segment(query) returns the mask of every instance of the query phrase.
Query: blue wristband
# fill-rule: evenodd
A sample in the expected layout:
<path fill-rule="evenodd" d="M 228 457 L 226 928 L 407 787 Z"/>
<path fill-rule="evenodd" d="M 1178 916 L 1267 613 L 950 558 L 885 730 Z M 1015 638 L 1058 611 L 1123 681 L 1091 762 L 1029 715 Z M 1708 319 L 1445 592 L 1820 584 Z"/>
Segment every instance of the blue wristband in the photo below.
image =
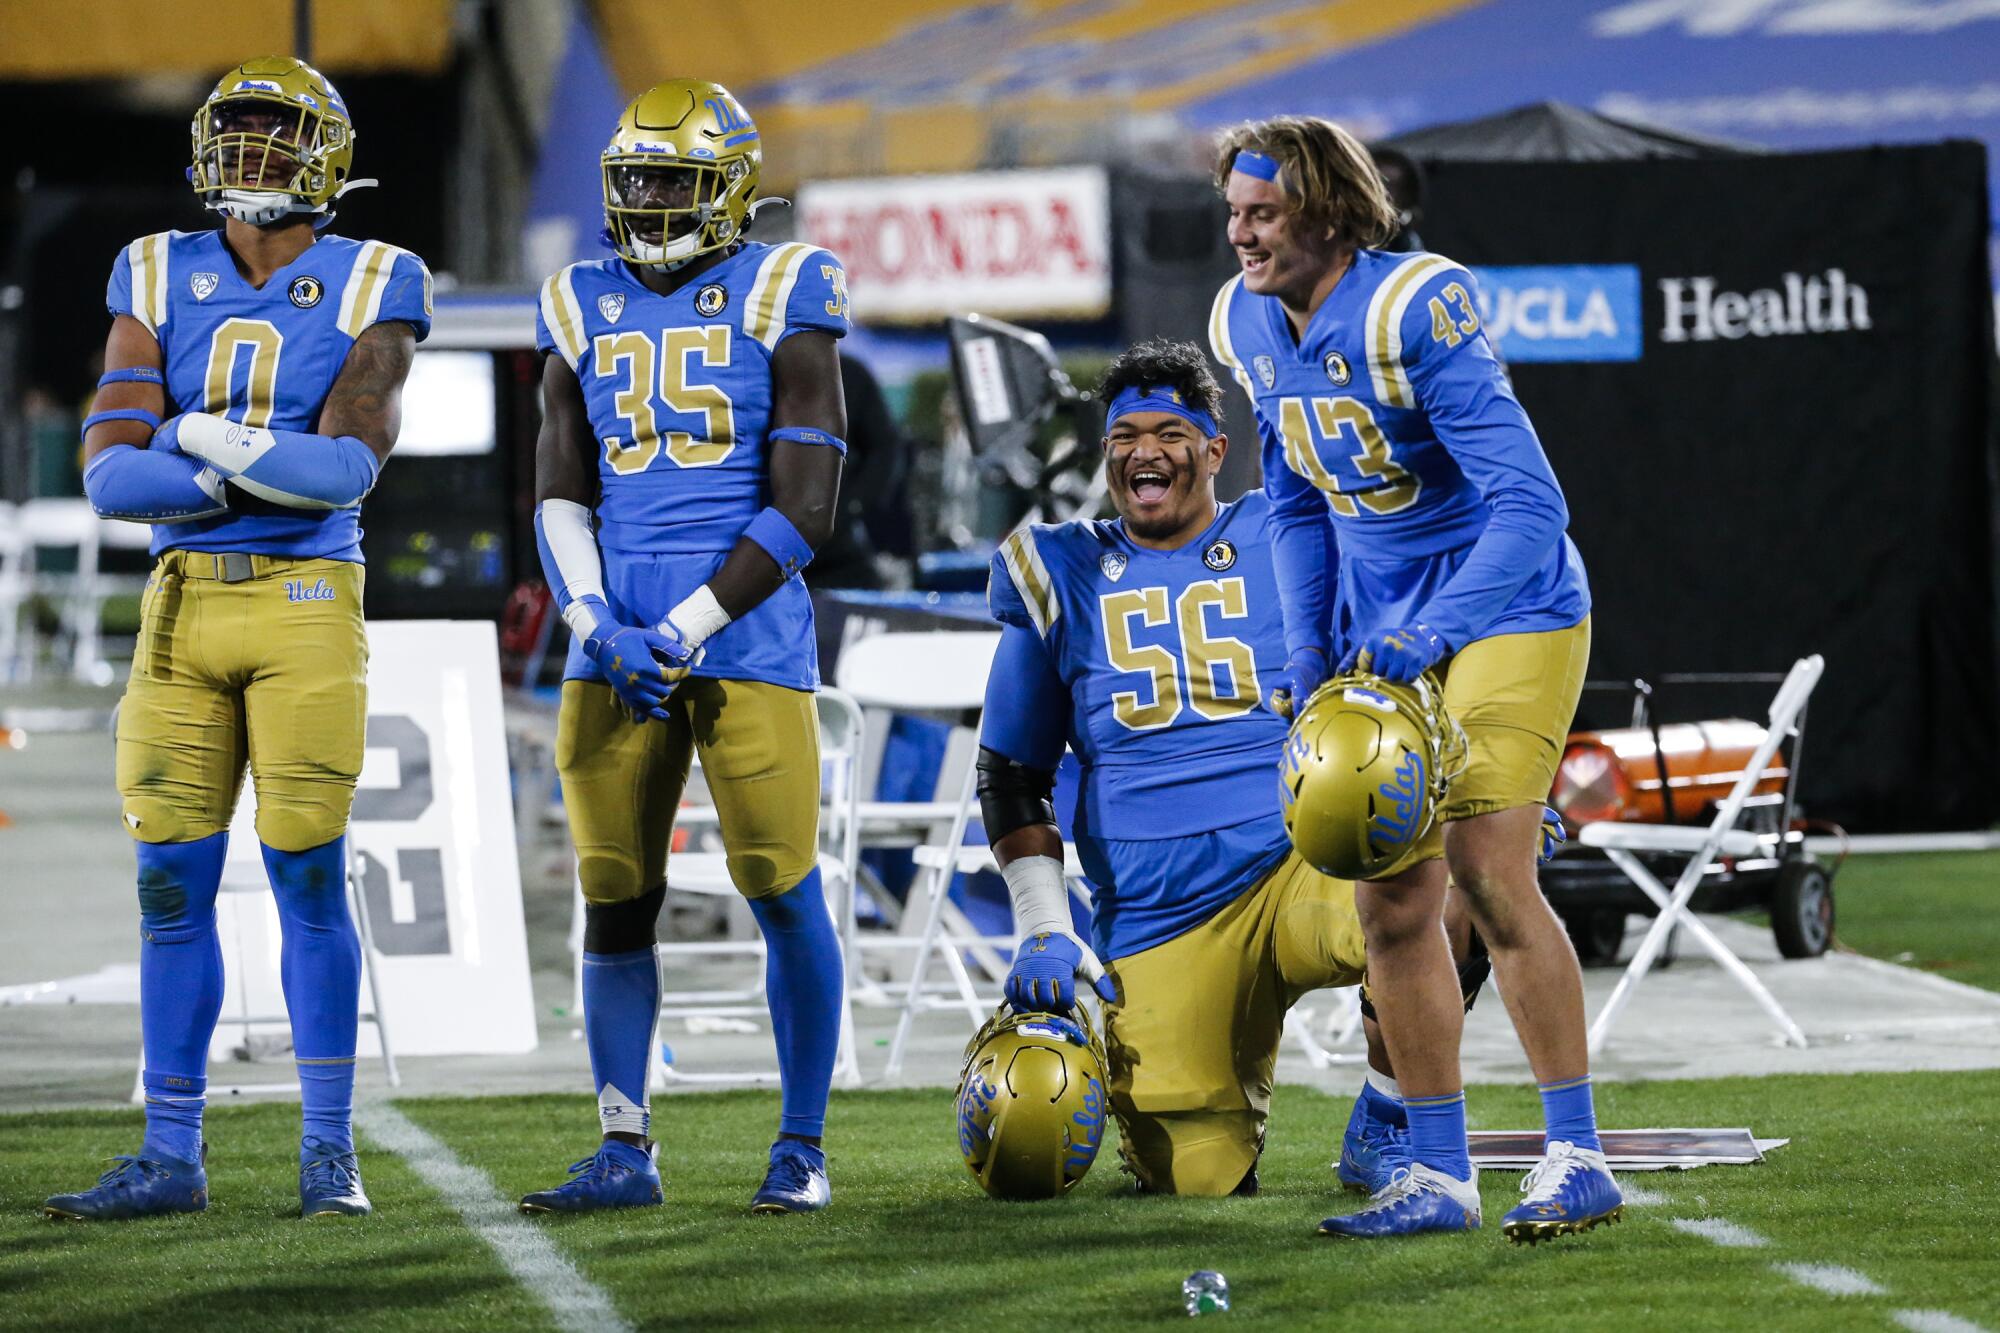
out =
<path fill-rule="evenodd" d="M 126 420 L 142 422 L 152 430 L 156 430 L 160 427 L 162 419 L 159 415 L 144 409 L 130 408 L 128 409 L 115 409 L 94 413 L 86 417 L 82 423 L 79 433 L 85 436 L 94 425 L 105 422 Z"/>
<path fill-rule="evenodd" d="M 813 559 L 813 549 L 786 516 L 775 507 L 766 507 L 755 517 L 742 534 L 770 555 L 787 578 L 797 573 Z"/>
<path fill-rule="evenodd" d="M 99 388 L 116 383 L 136 382 L 164 387 L 164 377 L 161 370 L 151 367 L 137 366 L 106 371 L 97 382 Z"/>
<path fill-rule="evenodd" d="M 767 442 L 787 441 L 805 445 L 835 448 L 844 458 L 848 451 L 848 445 L 844 440 L 827 432 L 805 427 L 785 426 L 768 431 Z"/>

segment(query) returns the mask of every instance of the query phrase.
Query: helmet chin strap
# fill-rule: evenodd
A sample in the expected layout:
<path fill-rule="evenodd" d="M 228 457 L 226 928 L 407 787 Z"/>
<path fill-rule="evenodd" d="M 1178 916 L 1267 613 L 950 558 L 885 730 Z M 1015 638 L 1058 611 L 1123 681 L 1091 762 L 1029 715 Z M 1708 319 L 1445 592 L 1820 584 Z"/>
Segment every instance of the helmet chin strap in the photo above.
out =
<path fill-rule="evenodd" d="M 792 201 L 782 197 L 771 196 L 752 201 L 748 207 L 746 215 L 746 231 L 748 222 L 753 222 L 760 211 L 765 208 L 773 205 L 792 207 Z"/>

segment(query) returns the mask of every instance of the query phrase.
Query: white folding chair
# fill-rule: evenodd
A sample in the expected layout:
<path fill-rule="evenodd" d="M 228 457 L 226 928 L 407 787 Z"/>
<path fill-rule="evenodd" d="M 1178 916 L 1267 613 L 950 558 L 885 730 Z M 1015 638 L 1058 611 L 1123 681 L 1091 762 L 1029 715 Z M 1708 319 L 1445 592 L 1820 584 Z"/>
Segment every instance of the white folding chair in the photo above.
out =
<path fill-rule="evenodd" d="M 71 673 L 79 682 L 109 684 L 112 672 L 99 651 L 98 617 L 108 589 L 99 576 L 99 555 L 105 524 L 82 498 L 44 497 L 29 500 L 19 506 L 15 519 L 20 540 L 25 542 L 30 591 L 61 600 L 61 625 L 70 642 Z M 76 570 L 72 575 L 37 574 L 35 554 L 39 549 L 65 549 L 75 551 Z M 32 633 L 26 652 L 31 659 L 35 648 Z"/>
<path fill-rule="evenodd" d="M 853 942 L 855 868 L 858 862 L 857 767 L 862 728 L 862 708 L 841 690 L 824 687 L 814 696 L 821 731 L 822 795 L 818 865 L 843 952 L 845 976 L 855 969 Z M 663 976 L 659 1017 L 669 1019 L 744 1019 L 769 1015 L 763 980 L 766 949 L 760 934 L 743 940 L 663 941 L 656 948 Z M 715 849 L 672 852 L 667 867 L 667 895 L 688 894 L 734 902 L 739 896 L 727 869 L 726 854 Z M 735 988 L 666 991 L 664 982 L 669 958 L 712 959 L 718 957 L 752 957 L 758 966 L 756 977 Z M 650 1079 L 655 1087 L 670 1082 L 697 1084 L 775 1083 L 781 1078 L 777 1069 L 690 1072 L 680 1069 L 654 1041 Z M 840 1041 L 834 1077 L 841 1086 L 859 1086 L 860 1078 L 850 982 L 842 991 Z M 583 898 L 578 884 L 570 941 L 575 968 L 574 985 L 577 1010 L 581 1013 L 582 926 Z M 706 830 L 717 827 L 711 807 L 690 807 L 677 816 L 677 826 Z"/>
<path fill-rule="evenodd" d="M 1782 743 L 1798 734 L 1808 699 L 1824 669 L 1822 656 L 1815 654 L 1795 662 L 1770 705 L 1767 734 L 1707 827 L 1597 821 L 1579 831 L 1579 842 L 1599 849 L 1659 907 L 1658 915 L 1590 1030 L 1588 1048 L 1593 1055 L 1601 1049 L 1614 1022 L 1660 954 L 1675 927 L 1684 928 L 1765 1010 L 1787 1044 L 1802 1048 L 1808 1044 L 1802 1030 L 1750 969 L 1688 908 L 1689 901 L 1712 864 L 1720 857 L 1742 859 L 1773 851 L 1769 839 L 1735 827 L 1746 803 Z M 1685 854 L 1688 859 L 1671 891 L 1639 860 L 1639 853 Z M 1774 837 L 1782 839 L 1788 831 L 1780 829 Z"/>

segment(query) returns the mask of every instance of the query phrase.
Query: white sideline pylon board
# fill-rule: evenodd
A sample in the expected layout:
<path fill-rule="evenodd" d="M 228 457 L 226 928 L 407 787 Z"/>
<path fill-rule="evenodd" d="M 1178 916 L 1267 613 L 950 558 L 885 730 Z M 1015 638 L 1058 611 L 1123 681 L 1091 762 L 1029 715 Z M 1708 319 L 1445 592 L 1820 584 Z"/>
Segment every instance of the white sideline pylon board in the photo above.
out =
<path fill-rule="evenodd" d="M 383 1001 L 396 1055 L 518 1054 L 534 1050 L 537 1043 L 501 703 L 496 634 L 487 622 L 370 621 L 367 748 L 347 837 L 370 909 Z M 218 1059 L 243 1042 L 243 1016 L 283 1016 L 279 927 L 256 836 L 254 784 L 248 778 L 232 826 L 218 910 L 225 969 L 224 1003 L 212 1053 Z M 376 1027 L 361 1024 L 359 1055 L 380 1055 Z M 364 982 L 360 1004 L 366 1013 L 371 999 Z"/>

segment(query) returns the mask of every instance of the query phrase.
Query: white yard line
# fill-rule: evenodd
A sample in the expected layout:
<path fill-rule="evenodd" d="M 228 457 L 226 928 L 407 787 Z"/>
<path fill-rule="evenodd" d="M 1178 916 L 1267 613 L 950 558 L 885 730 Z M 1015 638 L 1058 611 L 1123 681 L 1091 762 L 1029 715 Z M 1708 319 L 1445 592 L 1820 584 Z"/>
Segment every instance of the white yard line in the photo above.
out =
<path fill-rule="evenodd" d="M 1839 1297 L 1855 1295 L 1887 1295 L 1887 1289 L 1856 1270 L 1835 1265 L 1800 1263 L 1780 1263 L 1772 1266 L 1775 1271 L 1802 1285 L 1830 1296 Z"/>
<path fill-rule="evenodd" d="M 1669 1218 L 1669 1224 L 1683 1232 L 1701 1237 L 1725 1248 L 1756 1248 L 1769 1246 L 1770 1242 L 1757 1233 L 1721 1217 L 1705 1218 Z"/>
<path fill-rule="evenodd" d="M 502 1197 L 486 1173 L 461 1161 L 451 1149 L 388 1102 L 368 1102 L 357 1107 L 356 1119 L 361 1129 L 378 1144 L 401 1157 L 419 1177 L 455 1209 L 467 1226 L 485 1241 L 511 1275 L 550 1311 L 556 1324 L 564 1330 L 628 1330 L 632 1327 L 618 1312 L 605 1292 L 581 1274 L 555 1247 L 543 1230 L 519 1213 L 513 1204 Z"/>
<path fill-rule="evenodd" d="M 1625 1203 L 1637 1207 L 1658 1207 L 1669 1203 L 1668 1196 L 1642 1185 L 1620 1180 L 1619 1187 Z"/>
<path fill-rule="evenodd" d="M 1896 1325 L 1913 1333 L 1987 1333 L 1983 1326 L 1944 1311 L 1907 1309 L 1893 1312 L 1890 1317 Z"/>

